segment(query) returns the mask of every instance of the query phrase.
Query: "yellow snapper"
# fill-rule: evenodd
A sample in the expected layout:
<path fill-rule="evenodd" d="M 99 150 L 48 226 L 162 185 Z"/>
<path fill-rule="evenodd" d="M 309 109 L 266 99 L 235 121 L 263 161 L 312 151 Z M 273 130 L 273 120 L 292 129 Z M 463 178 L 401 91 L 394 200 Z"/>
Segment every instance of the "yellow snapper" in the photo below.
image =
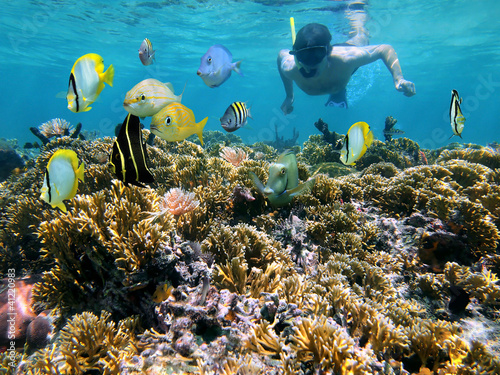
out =
<path fill-rule="evenodd" d="M 127 92 L 123 105 L 128 112 L 134 115 L 142 118 L 154 115 L 167 105 L 173 102 L 181 102 L 182 94 L 176 96 L 174 93 L 174 89 L 171 83 L 163 83 L 155 79 L 152 78 L 146 79 L 135 85 L 131 90 Z"/>
<path fill-rule="evenodd" d="M 459 96 L 458 91 L 453 89 L 451 94 L 452 94 L 449 113 L 450 117 L 450 121 L 453 133 L 451 138 L 456 135 L 462 138 L 461 134 L 464 128 L 465 118 L 462 113 L 460 105 L 462 100 Z"/>
<path fill-rule="evenodd" d="M 354 165 L 356 161 L 360 159 L 364 154 L 373 141 L 373 133 L 366 122 L 357 122 L 351 126 L 345 138 L 343 147 L 340 151 L 340 160 L 346 165 Z"/>
<path fill-rule="evenodd" d="M 78 180 L 84 181 L 84 163 L 79 164 L 77 155 L 74 150 L 66 149 L 60 149 L 55 152 L 50 159 L 47 166 L 43 185 L 41 192 L 40 199 L 50 204 L 51 206 L 60 208 L 63 212 L 67 211 L 63 200 L 72 199 L 76 194 L 78 187 Z"/>
<path fill-rule="evenodd" d="M 150 128 L 152 133 L 165 140 L 170 141 L 181 141 L 193 134 L 197 134 L 202 146 L 203 144 L 202 131 L 208 119 L 208 116 L 198 123 L 196 123 L 193 111 L 180 103 L 174 102 L 169 104 L 152 117 Z"/>
<path fill-rule="evenodd" d="M 78 58 L 73 66 L 70 74 L 68 90 L 66 97 L 68 104 L 68 109 L 75 113 L 88 111 L 91 109 L 90 105 L 97 99 L 104 87 L 104 83 L 113 86 L 114 70 L 113 64 L 104 72 L 103 58 L 99 55 L 94 53 L 89 53 Z"/>
<path fill-rule="evenodd" d="M 250 172 L 250 178 L 258 190 L 269 199 L 270 203 L 276 207 L 281 207 L 291 202 L 294 197 L 303 193 L 310 189 L 314 185 L 316 177 L 309 180 L 304 183 L 299 185 L 298 170 L 296 158 L 295 154 L 290 150 L 286 150 L 278 157 L 277 161 L 270 166 L 267 184 L 264 186 L 255 173 Z"/>

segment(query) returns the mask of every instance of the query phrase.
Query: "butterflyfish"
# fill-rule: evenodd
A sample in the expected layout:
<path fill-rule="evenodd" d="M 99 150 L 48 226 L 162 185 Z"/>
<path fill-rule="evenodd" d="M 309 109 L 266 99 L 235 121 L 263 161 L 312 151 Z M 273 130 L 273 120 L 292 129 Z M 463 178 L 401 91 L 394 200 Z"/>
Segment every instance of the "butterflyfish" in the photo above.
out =
<path fill-rule="evenodd" d="M 299 184 L 297 163 L 295 154 L 290 150 L 285 150 L 278 158 L 276 162 L 270 165 L 267 184 L 264 186 L 255 173 L 250 172 L 250 177 L 255 186 L 263 195 L 267 197 L 271 204 L 276 207 L 281 207 L 291 202 L 294 197 L 307 191 L 312 188 L 315 182 L 315 177 L 310 179 L 304 183 Z"/>
<path fill-rule="evenodd" d="M 231 104 L 226 110 L 222 118 L 220 118 L 221 126 L 228 132 L 233 132 L 241 127 L 245 126 L 249 117 L 252 118 L 249 107 L 248 109 L 245 102 L 236 101 Z"/>
<path fill-rule="evenodd" d="M 131 184 L 141 187 L 145 186 L 141 183 L 150 183 L 154 182 L 154 178 L 148 167 L 148 161 L 146 144 L 143 142 L 141 126 L 139 118 L 131 114 L 128 114 L 121 127 L 118 135 L 113 145 L 109 161 L 111 170 L 116 176 L 120 180 L 126 185 Z"/>
<path fill-rule="evenodd" d="M 356 161 L 360 159 L 374 140 L 373 133 L 366 122 L 357 122 L 351 126 L 345 138 L 343 146 L 340 152 L 340 159 L 344 165 L 354 165 Z"/>
<path fill-rule="evenodd" d="M 174 102 L 169 104 L 152 117 L 150 128 L 152 133 L 161 138 L 168 141 L 181 141 L 194 134 L 197 134 L 202 146 L 203 144 L 203 140 L 202 133 L 203 129 L 206 124 L 208 117 L 197 123 L 196 123 L 193 111 L 180 103 Z"/>
<path fill-rule="evenodd" d="M 92 107 L 88 106 L 97 99 L 104 87 L 104 83 L 113 86 L 114 68 L 111 64 L 104 73 L 103 58 L 99 55 L 94 53 L 90 53 L 80 57 L 74 64 L 70 73 L 68 89 L 66 97 L 68 104 L 68 109 L 75 113 L 89 111 Z"/>
<path fill-rule="evenodd" d="M 201 58 L 201 62 L 199 67 L 197 73 L 207 86 L 214 88 L 219 86 L 229 79 L 233 70 L 240 75 L 243 75 L 240 70 L 241 60 L 233 63 L 232 60 L 233 58 L 231 53 L 224 45 L 217 44 L 210 47 L 206 53 Z"/>
<path fill-rule="evenodd" d="M 71 199 L 76 195 L 79 180 L 83 182 L 84 178 L 84 163 L 79 164 L 78 158 L 75 151 L 68 149 L 59 149 L 51 157 L 46 168 L 45 175 L 40 197 L 44 201 L 48 203 L 53 207 L 58 207 L 66 214 L 67 210 L 63 201 Z"/>
<path fill-rule="evenodd" d="M 156 52 L 153 48 L 151 41 L 147 38 L 145 38 L 141 44 L 138 53 L 139 51 L 139 57 L 143 65 L 147 66 L 150 65 L 154 62 L 155 56 L 155 52 Z"/>
<path fill-rule="evenodd" d="M 149 78 L 142 81 L 135 85 L 131 90 L 127 92 L 123 105 L 126 110 L 133 115 L 143 118 L 154 115 L 167 105 L 173 102 L 181 102 L 182 97 L 182 93 L 179 95 L 175 95 L 173 85 L 170 83 L 163 83 L 153 78 Z"/>
<path fill-rule="evenodd" d="M 462 138 L 461 134 L 464 128 L 465 118 L 462 113 L 460 105 L 462 102 L 462 98 L 459 98 L 459 94 L 458 94 L 457 90 L 453 89 L 451 93 L 451 97 L 450 110 L 449 109 L 451 127 L 453 132 L 452 136 L 450 138 L 456 135 Z"/>

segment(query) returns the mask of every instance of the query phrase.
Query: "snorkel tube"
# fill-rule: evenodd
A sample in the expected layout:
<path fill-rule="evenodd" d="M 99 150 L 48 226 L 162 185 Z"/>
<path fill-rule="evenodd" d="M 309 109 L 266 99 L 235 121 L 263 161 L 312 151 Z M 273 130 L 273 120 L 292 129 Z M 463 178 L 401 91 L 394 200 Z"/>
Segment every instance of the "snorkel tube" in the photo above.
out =
<path fill-rule="evenodd" d="M 292 39 L 292 48 L 295 43 L 296 35 L 295 31 L 295 27 L 294 18 L 292 17 L 290 17 L 290 23 Z"/>

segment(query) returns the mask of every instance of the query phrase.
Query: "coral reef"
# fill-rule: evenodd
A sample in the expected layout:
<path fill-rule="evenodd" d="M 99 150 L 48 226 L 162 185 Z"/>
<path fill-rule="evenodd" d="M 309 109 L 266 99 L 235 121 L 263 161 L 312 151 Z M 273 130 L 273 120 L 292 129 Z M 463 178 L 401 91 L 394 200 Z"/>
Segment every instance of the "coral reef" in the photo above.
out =
<path fill-rule="evenodd" d="M 394 127 L 397 122 L 397 120 L 391 116 L 388 116 L 385 121 L 385 124 L 383 132 L 386 143 L 387 142 L 393 141 L 392 140 L 393 135 L 400 134 L 404 134 L 404 131 L 394 128 Z"/>
<path fill-rule="evenodd" d="M 47 332 L 48 317 L 38 312 L 49 308 L 55 324 L 54 335 L 29 335 L 31 349 L 20 355 L 1 354 L 0 366 L 14 372 L 8 363 L 15 361 L 17 374 L 88 373 L 313 374 L 317 373 L 440 374 L 500 373 L 500 344 L 498 340 L 500 209 L 500 160 L 494 148 L 451 145 L 452 149 L 422 151 L 416 143 L 403 137 L 386 143 L 376 141 L 355 168 L 338 168 L 338 156 L 321 135 L 310 136 L 297 156 L 299 178 L 304 181 L 313 174 L 317 183 L 287 206 L 275 210 L 253 187 L 249 172 L 266 182 L 270 163 L 275 161 L 279 150 L 262 143 L 243 145 L 239 139 L 214 132 L 205 137 L 206 148 L 189 141 L 169 143 L 157 138 L 147 147 L 155 182 L 150 188 L 128 187 L 113 179 L 106 164 L 113 139 L 108 137 L 92 140 L 52 137 L 37 156 L 26 161 L 26 170 L 0 183 L 0 265 L 2 273 L 14 267 L 18 276 L 42 274 L 32 290 L 34 302 L 30 319 Z M 67 202 L 67 214 L 54 209 L 37 199 L 48 159 L 59 148 L 72 148 L 86 165 L 85 181 L 74 198 Z M 220 157 L 223 146 L 241 149 L 249 156 L 236 166 Z M 183 203 L 170 208 L 165 194 L 176 191 Z M 146 140 L 150 131 L 142 130 Z"/>

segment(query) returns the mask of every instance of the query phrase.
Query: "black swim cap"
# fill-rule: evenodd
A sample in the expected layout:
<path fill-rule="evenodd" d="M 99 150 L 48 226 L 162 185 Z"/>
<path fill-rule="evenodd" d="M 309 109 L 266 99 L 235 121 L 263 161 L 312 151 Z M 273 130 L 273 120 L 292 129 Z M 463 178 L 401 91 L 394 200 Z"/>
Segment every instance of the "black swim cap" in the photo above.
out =
<path fill-rule="evenodd" d="M 310 23 L 300 29 L 297 34 L 293 48 L 294 51 L 309 47 L 324 46 L 329 47 L 332 37 L 327 27 L 321 24 L 315 23 Z"/>

